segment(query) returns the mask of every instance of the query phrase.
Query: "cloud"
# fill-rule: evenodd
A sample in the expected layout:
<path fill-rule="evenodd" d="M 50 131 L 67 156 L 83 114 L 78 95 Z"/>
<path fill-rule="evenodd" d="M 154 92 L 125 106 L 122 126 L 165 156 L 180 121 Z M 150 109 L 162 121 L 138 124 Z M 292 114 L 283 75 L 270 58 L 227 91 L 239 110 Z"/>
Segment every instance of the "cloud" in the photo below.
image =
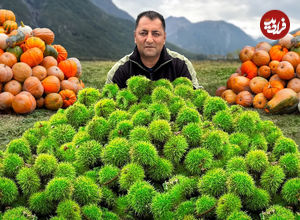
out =
<path fill-rule="evenodd" d="M 250 35 L 254 37 L 262 36 L 259 25 L 260 19 L 267 11 L 275 9 L 283 11 L 289 17 L 291 25 L 290 31 L 300 27 L 300 16 L 298 4 L 298 1 L 294 0 L 277 1 L 276 3 L 271 0 L 264 0 L 263 2 L 258 0 L 216 0 L 212 1 L 208 0 L 187 0 L 183 1 L 177 0 L 153 0 L 149 1 L 133 0 L 128 1 L 118 0 L 113 0 L 114 3 L 120 8 L 126 11 L 134 17 L 135 17 L 141 12 L 147 10 L 154 10 L 159 12 L 166 18 L 169 16 L 174 16 L 179 17 L 184 16 L 192 22 L 197 22 L 205 20 L 224 20 L 237 26 Z"/>

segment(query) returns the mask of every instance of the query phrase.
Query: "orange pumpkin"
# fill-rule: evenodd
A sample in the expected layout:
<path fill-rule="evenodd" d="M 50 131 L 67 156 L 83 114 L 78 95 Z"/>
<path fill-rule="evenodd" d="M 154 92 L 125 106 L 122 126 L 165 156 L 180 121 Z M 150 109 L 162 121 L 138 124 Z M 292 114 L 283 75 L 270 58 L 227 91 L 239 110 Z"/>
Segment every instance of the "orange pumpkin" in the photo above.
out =
<path fill-rule="evenodd" d="M 78 78 L 76 77 L 71 77 L 67 79 L 69 80 L 68 81 L 78 84 L 80 83 Z"/>
<path fill-rule="evenodd" d="M 52 75 L 58 77 L 60 81 L 64 80 L 64 74 L 59 67 L 55 66 L 52 66 L 48 68 L 47 71 L 47 75 L 50 76 Z"/>
<path fill-rule="evenodd" d="M 44 58 L 41 64 L 43 66 L 47 69 L 52 66 L 57 66 L 57 60 L 52 56 L 48 56 L 44 57 Z"/>
<path fill-rule="evenodd" d="M 243 91 L 239 93 L 238 94 L 236 97 L 236 104 L 242 105 L 242 106 L 246 107 L 250 107 L 252 105 L 253 101 L 253 96 L 250 92 L 246 91 Z"/>
<path fill-rule="evenodd" d="M 7 82 L 4 87 L 4 91 L 7 92 L 9 92 L 14 95 L 14 96 L 18 94 L 22 91 L 22 87 L 21 83 L 15 80 L 10 80 L 12 81 Z"/>
<path fill-rule="evenodd" d="M 58 52 L 57 61 L 59 63 L 64 60 L 66 60 L 68 55 L 67 51 L 63 46 L 59 45 L 52 45 L 56 50 Z"/>
<path fill-rule="evenodd" d="M 268 64 L 270 61 L 270 57 L 268 52 L 264 50 L 256 50 L 254 54 L 253 55 L 252 60 L 255 65 L 259 66 L 268 65 Z"/>
<path fill-rule="evenodd" d="M 35 76 L 36 77 L 41 81 L 47 77 L 47 72 L 46 68 L 40 65 L 38 65 L 32 68 L 32 76 Z"/>
<path fill-rule="evenodd" d="M 25 42 L 25 46 L 26 50 L 36 47 L 40 49 L 43 53 L 45 50 L 45 42 L 39 38 L 37 37 L 29 37 Z"/>
<path fill-rule="evenodd" d="M 77 66 L 77 72 L 75 76 L 79 78 L 80 77 L 82 73 L 82 69 L 81 64 L 79 60 L 80 59 L 74 58 L 76 57 L 72 57 L 67 60 L 71 60 L 75 61 L 75 62 Z"/>
<path fill-rule="evenodd" d="M 26 78 L 30 77 L 32 75 L 32 71 L 31 67 L 27 64 L 23 62 L 17 62 L 12 68 L 13 75 L 14 79 L 20 82 L 24 82 Z"/>
<path fill-rule="evenodd" d="M 0 93 L 0 110 L 5 110 L 11 108 L 13 99 L 14 98 L 14 94 L 13 96 L 10 92 L 2 92 L 4 93 Z"/>
<path fill-rule="evenodd" d="M 42 108 L 44 105 L 44 99 L 45 98 L 41 97 L 40 98 L 36 100 L 37 106 L 37 108 Z"/>
<path fill-rule="evenodd" d="M 258 94 L 258 93 L 262 93 L 264 88 L 267 83 L 268 85 L 268 81 L 265 78 L 261 77 L 253 77 L 255 78 L 251 79 L 249 85 L 253 93 Z"/>
<path fill-rule="evenodd" d="M 12 67 L 16 62 L 17 64 L 17 59 L 15 55 L 14 54 L 9 52 L 7 52 L 3 53 L 0 57 L 0 64 L 4 64 L 10 67 Z"/>
<path fill-rule="evenodd" d="M 28 92 L 27 91 L 23 91 L 14 97 L 14 98 L 12 102 L 12 107 L 15 112 L 21 114 L 31 113 L 36 107 L 36 101 L 34 97 Z"/>
<path fill-rule="evenodd" d="M 78 90 L 78 84 L 75 83 L 68 80 L 65 80 L 61 81 L 61 89 L 63 90 L 67 89 L 71 90 L 75 93 L 77 94 Z"/>
<path fill-rule="evenodd" d="M 291 51 L 287 53 L 283 56 L 282 61 L 287 61 L 292 64 L 292 65 L 294 68 L 295 70 L 297 66 L 300 62 L 300 55 L 299 57 L 298 53 Z"/>
<path fill-rule="evenodd" d="M 244 62 L 248 60 L 251 60 L 254 54 L 255 50 L 255 48 L 251 46 L 246 46 L 240 51 L 239 55 L 239 59 L 240 57 L 241 62 Z"/>
<path fill-rule="evenodd" d="M 226 87 L 224 86 L 220 86 L 222 87 L 217 88 L 215 95 L 220 97 L 222 94 L 226 89 Z"/>
<path fill-rule="evenodd" d="M 280 62 L 276 60 L 272 60 L 269 64 L 269 66 L 273 75 L 274 74 L 276 73 L 276 70 Z"/>
<path fill-rule="evenodd" d="M 257 67 L 253 62 L 249 60 L 250 61 L 247 61 L 243 63 L 242 62 L 241 69 L 242 75 L 244 75 L 248 78 L 251 79 L 255 77 L 256 75 L 257 77 L 257 71 L 258 71 Z"/>
<path fill-rule="evenodd" d="M 271 60 L 274 60 L 281 61 L 283 57 L 288 51 L 288 49 L 283 47 L 280 45 L 275 45 L 270 49 L 269 54 L 271 58 Z"/>
<path fill-rule="evenodd" d="M 44 87 L 42 85 L 40 80 L 36 77 L 33 76 L 28 78 L 24 81 L 23 88 L 23 90 L 26 91 L 30 92 L 34 97 L 38 99 L 39 98 L 43 95 L 44 91 Z"/>
<path fill-rule="evenodd" d="M 279 91 L 284 88 L 281 82 L 279 81 L 271 81 L 267 84 L 266 84 L 263 90 L 263 93 L 265 97 L 269 100 L 272 99 L 273 96 Z"/>
<path fill-rule="evenodd" d="M 4 52 L 4 50 L 0 49 L 0 54 L 1 56 Z"/>
<path fill-rule="evenodd" d="M 10 81 L 12 79 L 13 75 L 12 69 L 8 66 L 4 64 L 0 64 L 0 83 L 2 82 L 4 83 Z"/>
<path fill-rule="evenodd" d="M 264 65 L 260 67 L 259 66 L 258 72 L 258 76 L 268 79 L 266 78 L 269 78 L 271 74 L 271 68 L 269 66 L 265 65 Z"/>
<path fill-rule="evenodd" d="M 269 82 L 274 81 L 280 81 L 282 84 L 284 88 L 286 85 L 286 81 L 281 79 L 282 78 L 278 78 L 280 77 L 276 74 L 274 74 L 269 80 Z"/>
<path fill-rule="evenodd" d="M 58 65 L 58 66 L 63 72 L 66 78 L 74 77 L 76 75 L 77 71 L 77 65 L 75 61 L 71 60 L 63 60 L 65 61 L 61 61 Z"/>
<path fill-rule="evenodd" d="M 0 10 L 0 25 L 4 25 L 2 24 L 7 20 L 15 21 L 16 19 L 15 20 L 15 15 L 11 10 L 1 9 Z"/>
<path fill-rule="evenodd" d="M 300 91 L 300 80 L 299 78 L 295 78 L 293 79 L 292 79 L 288 82 L 287 87 L 288 88 L 292 89 L 297 93 L 299 93 Z"/>
<path fill-rule="evenodd" d="M 10 32 L 17 29 L 18 27 L 17 23 L 15 21 L 7 20 L 3 23 L 3 26 L 5 33 L 9 34 Z"/>
<path fill-rule="evenodd" d="M 285 80 L 289 80 L 295 77 L 295 73 L 294 68 L 290 62 L 286 61 L 281 61 L 277 67 L 276 72 L 276 73 L 281 79 Z"/>
<path fill-rule="evenodd" d="M 221 96 L 223 100 L 224 99 L 228 104 L 235 104 L 236 100 L 236 95 L 232 90 L 228 89 L 229 90 L 225 90 L 222 94 Z"/>
<path fill-rule="evenodd" d="M 57 93 L 51 93 L 49 94 L 45 97 L 44 104 L 47 109 L 53 110 L 57 110 L 63 106 L 63 100 L 61 96 Z"/>
<path fill-rule="evenodd" d="M 267 100 L 265 96 L 264 97 L 263 93 L 259 93 L 254 97 L 253 102 L 254 109 L 255 108 L 261 109 L 265 108 L 266 104 L 267 104 Z"/>
<path fill-rule="evenodd" d="M 21 55 L 21 59 L 20 57 L 21 62 L 25 62 L 26 63 L 30 66 L 32 67 L 36 66 L 42 62 L 43 60 L 43 53 L 39 48 L 35 47 L 30 49 L 29 49 Z"/>
<path fill-rule="evenodd" d="M 52 44 L 54 40 L 55 35 L 54 35 L 53 31 L 52 31 L 48 28 L 34 28 L 32 32 L 33 36 L 37 37 L 41 39 L 47 44 Z"/>
<path fill-rule="evenodd" d="M 272 45 L 267 42 L 259 42 L 255 47 L 256 50 L 266 50 L 264 51 L 269 52 L 272 46 Z"/>
<path fill-rule="evenodd" d="M 77 100 L 76 95 L 72 90 L 66 89 L 67 90 L 63 90 L 58 93 L 61 95 L 61 96 L 63 100 L 63 107 L 66 108 L 71 105 L 73 105 L 76 101 Z"/>
<path fill-rule="evenodd" d="M 242 91 L 251 91 L 249 86 L 250 80 L 249 78 L 242 76 L 237 76 L 232 79 L 232 90 L 236 93 L 238 93 Z"/>
<path fill-rule="evenodd" d="M 59 92 L 60 88 L 60 80 L 55 76 L 47 76 L 42 82 L 42 84 L 44 88 L 45 93 L 47 94 L 51 93 L 55 93 Z"/>
<path fill-rule="evenodd" d="M 232 84 L 233 78 L 237 76 L 241 76 L 241 73 L 234 73 L 228 78 L 227 83 L 227 89 L 232 89 Z"/>

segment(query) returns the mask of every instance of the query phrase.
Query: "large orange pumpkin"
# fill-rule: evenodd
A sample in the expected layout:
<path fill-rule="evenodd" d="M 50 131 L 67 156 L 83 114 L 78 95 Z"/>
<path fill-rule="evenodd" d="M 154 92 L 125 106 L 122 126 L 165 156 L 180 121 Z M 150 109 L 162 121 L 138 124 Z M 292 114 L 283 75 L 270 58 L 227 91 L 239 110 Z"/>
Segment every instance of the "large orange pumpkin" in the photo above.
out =
<path fill-rule="evenodd" d="M 10 92 L 4 92 L 0 93 L 0 110 L 5 110 L 11 108 L 13 99 L 14 98 L 14 94 L 13 96 Z"/>
<path fill-rule="evenodd" d="M 32 67 L 36 66 L 42 62 L 43 60 L 43 53 L 39 48 L 35 47 L 28 50 L 22 54 L 20 59 L 21 61 L 26 63 L 30 66 Z"/>
<path fill-rule="evenodd" d="M 48 68 L 47 71 L 47 75 L 50 76 L 52 75 L 58 77 L 60 81 L 64 80 L 64 76 L 65 78 L 64 74 L 60 68 L 56 66 L 52 66 Z"/>
<path fill-rule="evenodd" d="M 275 45 L 270 49 L 269 54 L 271 58 L 271 60 L 274 60 L 281 61 L 283 57 L 288 51 L 288 49 L 283 47 L 280 45 Z"/>
<path fill-rule="evenodd" d="M 276 60 L 272 60 L 269 64 L 269 66 L 271 69 L 272 74 L 275 74 L 276 72 L 277 66 L 278 66 L 280 62 Z"/>
<path fill-rule="evenodd" d="M 249 86 L 250 80 L 249 78 L 242 76 L 237 76 L 232 79 L 232 90 L 236 93 L 238 93 L 242 91 L 251 91 Z"/>
<path fill-rule="evenodd" d="M 52 66 L 57 66 L 57 60 L 52 56 L 48 56 L 44 57 L 44 58 L 41 64 L 43 66 L 47 69 Z"/>
<path fill-rule="evenodd" d="M 26 50 L 36 47 L 40 49 L 43 53 L 45 49 L 45 42 L 39 38 L 37 37 L 29 37 L 25 42 L 25 46 Z"/>
<path fill-rule="evenodd" d="M 14 95 L 14 96 L 18 94 L 22 91 L 22 87 L 21 83 L 16 80 L 12 80 L 8 82 L 7 82 L 4 87 L 4 91 L 7 92 L 9 92 Z"/>
<path fill-rule="evenodd" d="M 16 62 L 17 64 L 17 59 L 15 55 L 14 54 L 9 52 L 7 52 L 3 53 L 0 57 L 0 64 L 4 64 L 10 67 L 12 67 Z"/>
<path fill-rule="evenodd" d="M 66 78 L 74 77 L 77 73 L 77 65 L 75 61 L 73 60 L 63 60 L 65 61 L 61 61 L 58 65 L 58 66 L 63 72 Z"/>
<path fill-rule="evenodd" d="M 227 103 L 231 104 L 235 104 L 236 100 L 236 95 L 232 90 L 228 89 L 229 90 L 225 90 L 222 94 L 221 96 Z"/>
<path fill-rule="evenodd" d="M 288 88 L 292 89 L 297 93 L 299 93 L 300 91 L 300 80 L 299 78 L 295 78 L 293 79 L 292 79 L 288 82 L 287 87 Z"/>
<path fill-rule="evenodd" d="M 282 83 L 283 87 L 285 87 L 287 83 L 285 82 L 287 81 L 283 80 L 280 78 L 279 77 L 277 74 L 274 74 L 274 76 L 273 74 L 271 78 L 270 76 L 269 82 L 274 81 L 280 81 Z"/>
<path fill-rule="evenodd" d="M 227 84 L 227 89 L 232 89 L 232 84 L 233 78 L 237 76 L 241 76 L 241 73 L 234 73 L 228 78 L 227 82 L 226 86 Z"/>
<path fill-rule="evenodd" d="M 53 110 L 57 110 L 63 106 L 63 100 L 61 96 L 57 93 L 51 93 L 49 94 L 45 97 L 44 104 L 47 109 Z"/>
<path fill-rule="evenodd" d="M 23 88 L 23 90 L 26 91 L 30 92 L 34 97 L 38 99 L 39 98 L 43 95 L 44 91 L 44 87 L 42 85 L 40 80 L 36 77 L 33 76 L 28 78 L 24 81 Z"/>
<path fill-rule="evenodd" d="M 72 57 L 67 60 L 71 60 L 75 61 L 75 62 L 77 65 L 77 72 L 75 76 L 79 78 L 81 76 L 82 70 L 81 64 L 79 60 L 80 59 L 74 58 L 76 57 Z"/>
<path fill-rule="evenodd" d="M 66 89 L 67 90 L 63 90 L 58 93 L 61 95 L 61 96 L 63 100 L 63 107 L 66 108 L 71 105 L 73 105 L 76 101 L 77 100 L 76 95 L 72 90 Z"/>
<path fill-rule="evenodd" d="M 36 77 L 41 81 L 47 77 L 47 72 L 46 68 L 40 65 L 38 65 L 32 68 L 32 76 L 35 76 Z"/>
<path fill-rule="evenodd" d="M 270 43 L 266 42 L 259 42 L 255 47 L 256 50 L 266 50 L 264 51 L 269 52 L 272 46 Z"/>
<path fill-rule="evenodd" d="M 253 93 L 258 94 L 258 93 L 262 93 L 264 88 L 267 83 L 268 85 L 268 81 L 265 78 L 261 77 L 253 77 L 255 78 L 251 79 L 249 85 Z"/>
<path fill-rule="evenodd" d="M 257 70 L 258 72 L 257 66 L 251 61 L 249 60 L 247 61 L 243 63 L 242 62 L 241 69 L 242 75 L 245 75 L 247 78 L 251 79 L 255 77 L 256 75 L 257 77 Z"/>
<path fill-rule="evenodd" d="M 27 64 L 23 62 L 17 62 L 12 68 L 13 75 L 14 79 L 20 82 L 24 82 L 26 78 L 30 77 L 32 75 L 32 71 L 31 67 Z"/>
<path fill-rule="evenodd" d="M 268 52 L 264 50 L 263 50 L 259 49 L 261 50 L 256 50 L 252 58 L 253 63 L 258 66 L 268 65 L 268 64 L 270 61 L 270 57 Z"/>
<path fill-rule="evenodd" d="M 22 91 L 22 92 L 15 96 L 12 102 L 12 107 L 15 112 L 21 114 L 31 113 L 36 107 L 36 101 L 34 97 L 28 92 L 26 91 Z"/>
<path fill-rule="evenodd" d="M 266 78 L 269 78 L 271 74 L 271 68 L 269 66 L 265 65 L 264 65 L 260 67 L 259 66 L 258 72 L 258 76 L 268 79 Z"/>
<path fill-rule="evenodd" d="M 4 64 L 0 64 L 0 83 L 2 82 L 4 83 L 10 81 L 12 79 L 13 75 L 12 69 L 8 66 Z"/>
<path fill-rule="evenodd" d="M 277 92 L 284 88 L 281 82 L 279 81 L 272 81 L 265 85 L 265 86 L 263 90 L 263 93 L 266 98 L 270 100 Z"/>
<path fill-rule="evenodd" d="M 55 35 L 54 35 L 53 31 L 52 31 L 48 28 L 34 28 L 32 32 L 33 36 L 37 37 L 41 39 L 47 44 L 52 44 L 54 40 Z"/>
<path fill-rule="evenodd" d="M 47 94 L 51 93 L 55 93 L 59 92 L 60 88 L 60 80 L 55 76 L 49 76 L 45 78 L 42 82 L 42 84 L 44 88 L 45 93 Z"/>
<path fill-rule="evenodd" d="M 263 93 L 259 93 L 254 97 L 253 102 L 254 109 L 255 108 L 261 109 L 265 108 L 266 104 L 267 104 L 267 100 L 265 96 L 264 97 Z"/>
<path fill-rule="evenodd" d="M 75 83 L 68 80 L 65 80 L 61 81 L 61 89 L 63 90 L 67 89 L 71 90 L 75 93 L 77 94 L 78 90 L 78 84 Z"/>
<path fill-rule="evenodd" d="M 295 77 L 295 73 L 294 68 L 290 62 L 286 61 L 281 61 L 277 67 L 276 72 L 276 73 L 281 79 L 285 80 L 289 80 Z"/>
<path fill-rule="evenodd" d="M 1 9 L 0 10 L 0 25 L 4 25 L 2 24 L 7 20 L 15 21 L 16 19 L 15 20 L 15 15 L 11 10 Z"/>
<path fill-rule="evenodd" d="M 68 55 L 67 51 L 63 46 L 59 45 L 52 45 L 56 50 L 58 52 L 57 61 L 59 63 L 64 60 L 66 60 Z"/>
<path fill-rule="evenodd" d="M 253 101 L 253 96 L 250 92 L 246 91 L 243 91 L 239 93 L 238 94 L 236 97 L 236 104 L 242 105 L 242 106 L 246 107 L 250 107 L 252 105 Z"/>

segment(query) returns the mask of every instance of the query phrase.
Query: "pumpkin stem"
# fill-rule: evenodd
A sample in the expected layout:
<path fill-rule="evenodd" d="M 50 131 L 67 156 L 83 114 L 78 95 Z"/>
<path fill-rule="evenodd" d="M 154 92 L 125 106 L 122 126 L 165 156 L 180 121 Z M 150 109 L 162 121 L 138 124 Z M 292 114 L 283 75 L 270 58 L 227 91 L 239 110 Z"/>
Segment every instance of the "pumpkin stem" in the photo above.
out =
<path fill-rule="evenodd" d="M 20 22 L 22 27 L 26 27 L 25 26 L 23 22 L 22 20 L 21 22 Z"/>

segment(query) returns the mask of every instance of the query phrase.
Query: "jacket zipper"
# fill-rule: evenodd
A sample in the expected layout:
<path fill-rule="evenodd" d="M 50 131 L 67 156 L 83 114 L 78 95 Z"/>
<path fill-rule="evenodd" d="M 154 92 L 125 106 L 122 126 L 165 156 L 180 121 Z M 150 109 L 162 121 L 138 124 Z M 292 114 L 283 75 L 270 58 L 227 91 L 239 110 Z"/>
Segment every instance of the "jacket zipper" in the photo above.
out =
<path fill-rule="evenodd" d="M 163 63 L 152 72 L 155 72 L 163 66 L 168 63 L 172 61 L 172 59 L 169 60 Z M 149 73 L 149 71 L 144 68 L 137 62 L 133 60 L 129 59 L 130 61 L 138 65 L 140 68 Z"/>

